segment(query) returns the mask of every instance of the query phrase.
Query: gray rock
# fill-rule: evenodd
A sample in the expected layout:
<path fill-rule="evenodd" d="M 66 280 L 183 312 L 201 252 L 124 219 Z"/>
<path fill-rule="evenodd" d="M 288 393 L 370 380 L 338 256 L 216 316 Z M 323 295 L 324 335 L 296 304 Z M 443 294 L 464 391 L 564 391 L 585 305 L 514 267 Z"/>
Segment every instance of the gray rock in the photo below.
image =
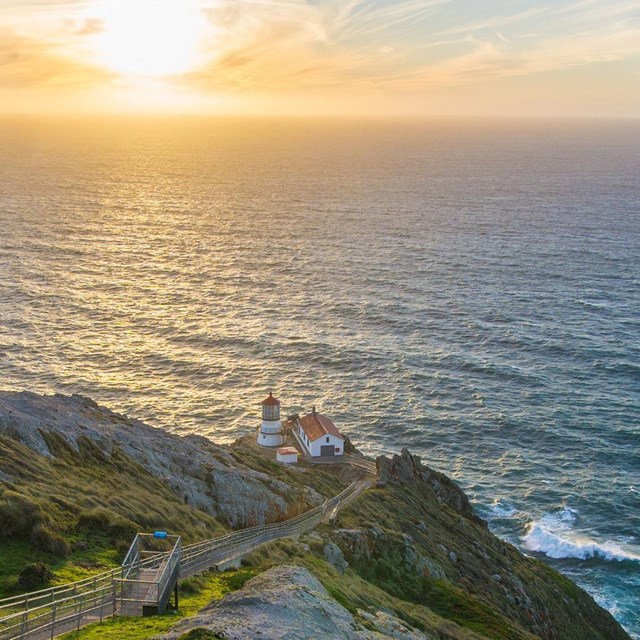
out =
<path fill-rule="evenodd" d="M 328 562 L 336 568 L 340 573 L 344 573 L 349 564 L 346 560 L 340 548 L 334 543 L 330 543 L 324 546 L 323 553 Z"/>
<path fill-rule="evenodd" d="M 492 574 L 491 578 L 495 581 L 497 582 L 501 582 L 502 580 L 502 576 L 499 574 Z"/>
<path fill-rule="evenodd" d="M 451 551 L 448 556 L 451 562 L 453 563 L 457 563 L 458 559 L 457 554 L 453 551 Z"/>
<path fill-rule="evenodd" d="M 424 521 L 420 521 L 416 524 L 416 528 L 421 531 L 421 532 L 426 533 L 428 532 L 428 528 Z"/>
<path fill-rule="evenodd" d="M 441 565 L 431 558 L 421 556 L 416 565 L 416 572 L 420 575 L 442 580 L 447 580 L 447 577 Z"/>
<path fill-rule="evenodd" d="M 240 590 L 207 607 L 194 616 L 182 621 L 168 633 L 162 636 L 160 640 L 174 640 L 194 629 L 206 629 L 219 634 L 227 640 L 246 640 L 253 637 L 268 640 L 424 640 L 427 636 L 411 634 L 413 630 L 391 616 L 382 615 L 376 626 L 389 632 L 369 631 L 358 623 L 349 612 L 332 598 L 317 579 L 303 567 L 281 566 L 269 570 L 251 580 Z"/>
<path fill-rule="evenodd" d="M 418 561 L 419 555 L 415 548 L 412 544 L 410 545 L 405 545 L 403 552 L 403 557 L 405 565 L 410 568 L 416 565 Z"/>
<path fill-rule="evenodd" d="M 401 620 L 391 613 L 387 611 L 380 610 L 373 612 L 369 612 L 358 610 L 359 616 L 375 628 L 378 633 L 383 634 L 383 638 L 389 638 L 395 640 L 430 640 L 432 636 L 427 636 L 422 632 L 409 626 L 407 623 Z"/>
<path fill-rule="evenodd" d="M 332 532 L 331 536 L 333 540 L 347 556 L 357 562 L 371 558 L 373 546 L 385 537 L 381 529 L 378 533 L 374 533 L 372 529 L 339 529 Z"/>
<path fill-rule="evenodd" d="M 289 503 L 305 503 L 310 507 L 321 503 L 323 499 L 313 490 L 289 485 L 266 474 L 245 467 L 237 468 L 237 462 L 227 448 L 221 447 L 201 436 L 191 435 L 184 437 L 173 434 L 111 411 L 82 396 L 44 396 L 26 392 L 0 392 L 0 433 L 18 440 L 42 456 L 53 457 L 45 436 L 48 431 L 63 437 L 72 448 L 79 451 L 85 438 L 95 444 L 103 455 L 109 457 L 116 448 L 134 459 L 153 475 L 167 482 L 176 494 L 192 505 L 222 519 L 234 529 L 282 519 L 288 516 Z"/>
<path fill-rule="evenodd" d="M 434 494 L 439 503 L 445 504 L 465 517 L 485 526 L 487 526 L 484 520 L 475 515 L 467 497 L 457 484 L 445 475 L 422 464 L 419 456 L 412 455 L 407 448 L 403 448 L 400 456 L 394 454 L 392 458 L 381 456 L 376 460 L 379 482 L 414 485 L 418 483 L 426 485 Z"/>

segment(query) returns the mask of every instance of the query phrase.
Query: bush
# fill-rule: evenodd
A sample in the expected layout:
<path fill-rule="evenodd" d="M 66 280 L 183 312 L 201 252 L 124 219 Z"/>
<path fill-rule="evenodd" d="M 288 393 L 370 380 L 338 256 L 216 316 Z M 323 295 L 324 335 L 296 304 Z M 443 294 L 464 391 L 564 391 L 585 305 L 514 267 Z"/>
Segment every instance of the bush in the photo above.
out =
<path fill-rule="evenodd" d="M 25 566 L 20 573 L 18 577 L 18 583 L 19 587 L 25 590 L 33 590 L 46 586 L 49 581 L 53 578 L 53 574 L 49 567 L 43 563 L 39 562 Z"/>
<path fill-rule="evenodd" d="M 249 580 L 254 577 L 255 573 L 251 571 L 244 570 L 240 570 L 227 573 L 222 576 L 224 580 L 229 589 L 233 591 L 238 590 L 244 587 L 245 583 Z"/>
<path fill-rule="evenodd" d="M 178 640 L 223 640 L 226 636 L 221 632 L 214 632 L 210 630 L 202 628 L 196 628 L 185 634 L 180 636 Z"/>
<path fill-rule="evenodd" d="M 69 552 L 69 548 L 65 539 L 60 535 L 52 531 L 43 524 L 38 524 L 32 530 L 30 538 L 31 543 L 38 549 L 51 554 L 59 558 L 63 558 L 67 556 Z"/>
<path fill-rule="evenodd" d="M 28 498 L 12 491 L 6 491 L 0 499 L 0 535 L 7 538 L 18 537 L 28 537 L 35 526 L 44 520 L 43 515 L 38 505 Z"/>
<path fill-rule="evenodd" d="M 123 517 L 104 509 L 99 508 L 88 511 L 81 512 L 78 521 L 77 528 L 105 534 L 115 543 L 121 541 L 125 541 L 129 544 L 138 531 L 138 526 L 133 522 Z"/>
<path fill-rule="evenodd" d="M 86 529 L 99 532 L 106 532 L 111 522 L 112 514 L 104 509 L 93 509 L 93 510 L 81 512 L 78 519 L 78 528 Z"/>

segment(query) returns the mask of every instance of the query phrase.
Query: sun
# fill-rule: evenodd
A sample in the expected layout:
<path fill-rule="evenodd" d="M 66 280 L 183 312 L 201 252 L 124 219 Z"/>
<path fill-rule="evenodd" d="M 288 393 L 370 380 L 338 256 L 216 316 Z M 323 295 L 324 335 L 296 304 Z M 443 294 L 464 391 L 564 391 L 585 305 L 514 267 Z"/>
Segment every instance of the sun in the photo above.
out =
<path fill-rule="evenodd" d="M 190 70 L 198 64 L 206 25 L 197 5 L 197 0 L 104 0 L 99 10 L 102 29 L 97 36 L 96 44 L 99 61 L 111 70 L 124 75 L 159 76 L 177 75 Z"/>

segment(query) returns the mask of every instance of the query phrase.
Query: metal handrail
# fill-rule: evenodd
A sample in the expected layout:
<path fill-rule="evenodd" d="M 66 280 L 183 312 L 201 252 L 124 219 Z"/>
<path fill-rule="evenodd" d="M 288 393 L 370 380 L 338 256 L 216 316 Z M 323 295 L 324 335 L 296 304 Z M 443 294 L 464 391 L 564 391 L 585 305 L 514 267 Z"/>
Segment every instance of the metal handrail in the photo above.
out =
<path fill-rule="evenodd" d="M 299 535 L 320 523 L 329 511 L 346 501 L 365 486 L 357 480 L 341 492 L 318 506 L 285 521 L 247 528 L 182 547 L 179 537 L 170 551 L 153 553 L 150 557 L 142 559 L 139 544 L 140 534 L 136 535 L 121 567 L 70 583 L 0 600 L 0 609 L 20 609 L 0 618 L 0 640 L 25 639 L 50 631 L 51 638 L 93 621 L 88 615 L 100 610 L 100 620 L 115 614 L 117 601 L 126 599 L 123 592 L 124 585 L 131 582 L 150 582 L 158 585 L 156 602 L 160 611 L 165 607 L 174 584 L 181 577 L 186 577 L 240 556 L 271 540 Z M 128 578 L 134 569 L 156 568 L 165 563 L 155 581 L 138 581 Z M 56 596 L 73 593 L 61 598 Z M 49 601 L 39 603 L 43 598 Z"/>

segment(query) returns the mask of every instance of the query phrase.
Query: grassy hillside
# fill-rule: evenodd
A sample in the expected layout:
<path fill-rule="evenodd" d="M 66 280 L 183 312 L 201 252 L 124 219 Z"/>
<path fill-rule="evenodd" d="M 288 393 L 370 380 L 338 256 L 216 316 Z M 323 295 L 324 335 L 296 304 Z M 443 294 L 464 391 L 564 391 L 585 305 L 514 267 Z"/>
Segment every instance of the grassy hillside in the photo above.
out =
<path fill-rule="evenodd" d="M 164 481 L 153 475 L 115 446 L 107 457 L 92 439 L 80 436 L 77 450 L 57 433 L 42 432 L 52 455 L 48 457 L 38 454 L 14 438 L 0 435 L 0 486 L 0 537 L 3 543 L 0 549 L 0 597 L 80 579 L 119 565 L 135 534 L 140 531 L 164 530 L 181 535 L 186 544 L 221 534 L 228 530 L 223 523 L 208 513 L 188 504 Z M 236 468 L 259 471 L 292 487 L 291 496 L 303 494 L 303 489 L 308 486 L 327 498 L 339 492 L 344 486 L 334 475 L 320 471 L 305 473 L 290 470 L 265 458 L 251 448 L 241 447 L 230 452 Z M 20 581 L 20 572 L 33 563 L 44 563 L 52 573 L 41 580 Z M 308 508 L 303 502 L 290 504 L 292 514 Z"/>
<path fill-rule="evenodd" d="M 0 536 L 4 540 L 0 550 L 0 598 L 24 590 L 18 583 L 19 575 L 26 565 L 36 562 L 45 562 L 53 572 L 53 577 L 41 585 L 26 585 L 27 588 L 76 580 L 118 565 L 137 531 L 152 531 L 159 528 L 183 535 L 188 542 L 222 533 L 225 529 L 218 521 L 203 511 L 188 506 L 166 485 L 116 449 L 108 459 L 87 439 L 81 440 L 78 452 L 54 434 L 47 434 L 47 440 L 56 457 L 48 458 L 39 455 L 13 439 L 0 436 L 0 469 L 12 481 L 0 483 Z"/>
<path fill-rule="evenodd" d="M 111 619 L 99 624 L 92 625 L 60 637 L 64 640 L 145 640 L 167 631 L 181 619 L 196 613 L 208 604 L 243 586 L 246 581 L 260 572 L 254 568 L 222 573 L 208 572 L 202 575 L 183 581 L 181 588 L 180 605 L 178 611 L 169 611 L 162 615 L 143 618 L 120 617 Z"/>
<path fill-rule="evenodd" d="M 442 640 L 629 640 L 614 619 L 573 583 L 540 562 L 523 556 L 514 548 L 493 536 L 472 511 L 465 496 L 449 479 L 422 466 L 418 459 L 406 452 L 390 460 L 380 459 L 379 485 L 363 493 L 341 513 L 340 527 L 320 527 L 301 541 L 286 540 L 264 546 L 245 557 L 242 572 L 207 575 L 184 582 L 180 611 L 148 619 L 120 618 L 81 630 L 72 636 L 78 640 L 100 638 L 139 640 L 167 631 L 179 618 L 193 613 L 210 601 L 240 587 L 246 579 L 272 566 L 285 563 L 305 566 L 323 583 L 333 598 L 349 610 L 365 629 L 370 622 L 367 612 L 391 610 L 408 624 Z M 42 456 L 12 437 L 0 436 L 0 597 L 82 578 L 118 565 L 136 532 L 161 529 L 182 535 L 186 543 L 218 535 L 227 530 L 213 515 L 191 505 L 163 479 L 153 475 L 113 444 L 108 455 L 92 440 L 80 435 L 76 449 L 54 431 L 42 432 L 51 456 Z M 303 509 L 308 486 L 323 496 L 338 494 L 352 470 L 336 467 L 286 468 L 266 458 L 264 452 L 244 442 L 224 451 L 241 480 L 259 471 L 291 500 L 290 513 Z M 213 486 L 211 497 L 238 502 L 238 496 Z M 327 547 L 331 547 L 349 566 L 328 562 Z"/>

